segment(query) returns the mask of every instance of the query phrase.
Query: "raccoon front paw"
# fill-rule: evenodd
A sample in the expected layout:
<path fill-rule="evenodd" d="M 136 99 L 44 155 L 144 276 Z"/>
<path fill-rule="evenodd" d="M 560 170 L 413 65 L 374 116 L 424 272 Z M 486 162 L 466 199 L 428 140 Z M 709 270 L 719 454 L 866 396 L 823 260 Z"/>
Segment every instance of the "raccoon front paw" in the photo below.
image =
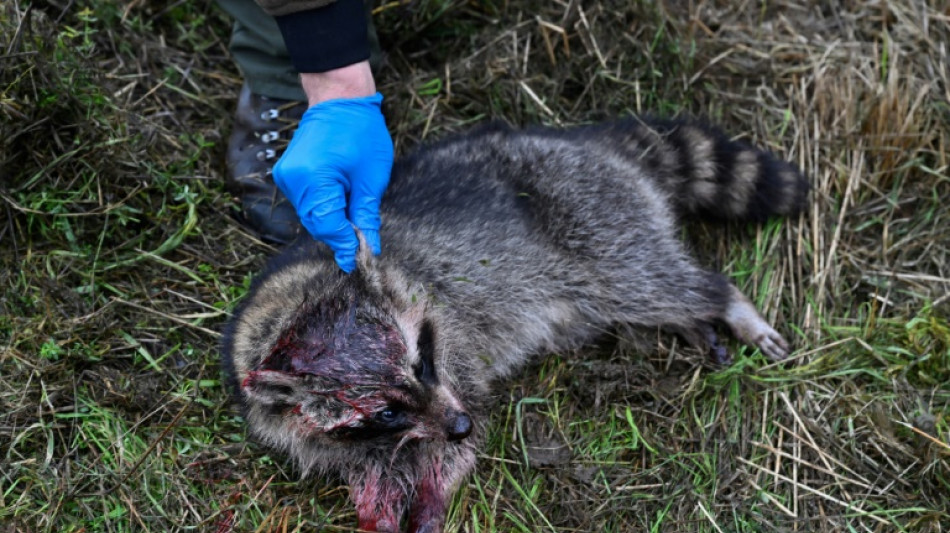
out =
<path fill-rule="evenodd" d="M 726 366 L 732 363 L 732 358 L 726 347 L 720 344 L 718 337 L 711 324 L 704 322 L 700 324 L 700 328 L 703 339 L 707 347 L 707 352 L 708 356 L 715 365 Z"/>

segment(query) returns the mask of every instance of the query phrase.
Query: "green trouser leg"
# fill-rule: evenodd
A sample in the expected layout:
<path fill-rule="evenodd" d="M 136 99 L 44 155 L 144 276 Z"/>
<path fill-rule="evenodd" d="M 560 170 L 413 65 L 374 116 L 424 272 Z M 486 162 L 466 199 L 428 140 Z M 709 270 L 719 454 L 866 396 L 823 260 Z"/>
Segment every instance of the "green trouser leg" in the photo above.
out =
<path fill-rule="evenodd" d="M 260 8 L 254 0 L 218 0 L 218 4 L 234 18 L 234 24 L 229 48 L 252 93 L 273 98 L 302 101 L 307 100 L 299 84 L 298 75 L 293 66 L 276 22 Z M 379 63 L 381 57 L 379 45 L 369 10 L 369 1 L 367 5 L 368 31 L 371 48 L 371 63 L 375 70 Z"/>

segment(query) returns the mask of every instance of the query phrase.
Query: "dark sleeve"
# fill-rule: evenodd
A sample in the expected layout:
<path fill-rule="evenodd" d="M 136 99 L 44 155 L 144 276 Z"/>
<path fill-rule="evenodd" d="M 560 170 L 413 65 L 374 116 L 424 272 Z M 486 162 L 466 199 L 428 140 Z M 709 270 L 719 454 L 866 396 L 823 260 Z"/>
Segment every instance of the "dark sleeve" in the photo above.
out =
<path fill-rule="evenodd" d="M 275 17 L 296 70 L 303 73 L 323 72 L 353 64 L 368 59 L 370 55 L 370 48 L 367 34 L 367 15 L 362 0 L 338 0 L 326 6 L 292 13 Z"/>

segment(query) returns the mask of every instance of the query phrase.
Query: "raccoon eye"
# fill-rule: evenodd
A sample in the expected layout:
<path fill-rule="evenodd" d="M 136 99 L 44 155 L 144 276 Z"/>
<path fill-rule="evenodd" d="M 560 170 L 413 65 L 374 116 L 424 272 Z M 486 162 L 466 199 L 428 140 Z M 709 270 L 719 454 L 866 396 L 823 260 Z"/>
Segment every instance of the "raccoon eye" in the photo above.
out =
<path fill-rule="evenodd" d="M 414 423 L 411 416 L 405 407 L 397 405 L 389 405 L 371 415 L 371 417 L 364 419 L 359 426 L 351 426 L 333 429 L 328 433 L 334 438 L 344 441 L 367 441 L 375 439 L 381 439 L 394 438 L 402 432 L 413 427 Z"/>
<path fill-rule="evenodd" d="M 380 422 L 384 424 L 389 425 L 396 423 L 401 417 L 402 413 L 398 410 L 394 408 L 387 408 L 377 413 L 375 418 Z"/>

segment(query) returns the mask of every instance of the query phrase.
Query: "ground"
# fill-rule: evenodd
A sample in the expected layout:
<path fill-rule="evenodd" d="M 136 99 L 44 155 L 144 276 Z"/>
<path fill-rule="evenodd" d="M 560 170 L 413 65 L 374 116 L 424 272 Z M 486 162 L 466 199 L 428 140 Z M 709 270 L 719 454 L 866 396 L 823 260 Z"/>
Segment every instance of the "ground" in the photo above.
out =
<path fill-rule="evenodd" d="M 769 364 L 760 354 L 732 342 L 736 363 L 716 368 L 676 338 L 660 333 L 634 343 L 616 334 L 579 353 L 548 354 L 518 378 L 498 386 L 498 407 L 475 475 L 462 486 L 451 507 L 447 530 L 468 532 L 787 531 L 950 531 L 950 161 L 950 8 L 941 0 L 810 2 L 417 0 L 380 3 L 374 15 L 387 56 L 378 78 L 398 152 L 489 119 L 567 125 L 634 113 L 702 115 L 800 165 L 814 186 L 806 214 L 761 225 L 693 225 L 683 235 L 703 261 L 726 272 L 794 344 L 793 364 Z M 356 523 L 344 490 L 334 479 L 301 480 L 284 460 L 245 440 L 245 429 L 222 384 L 217 347 L 221 327 L 272 249 L 235 223 L 233 200 L 222 187 L 223 155 L 240 79 L 227 54 L 228 22 L 212 2 L 67 0 L 9 0 L 0 7 L 0 474 L 0 532 L 347 531 Z"/>

